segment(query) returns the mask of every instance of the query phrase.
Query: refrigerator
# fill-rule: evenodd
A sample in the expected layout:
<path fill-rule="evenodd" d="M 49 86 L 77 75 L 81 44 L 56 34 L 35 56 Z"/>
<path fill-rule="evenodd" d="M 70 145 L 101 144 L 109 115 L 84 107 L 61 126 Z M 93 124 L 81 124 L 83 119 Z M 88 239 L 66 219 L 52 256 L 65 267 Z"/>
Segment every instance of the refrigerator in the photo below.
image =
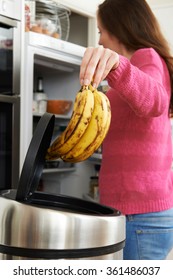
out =
<path fill-rule="evenodd" d="M 22 167 L 28 147 L 37 124 L 42 115 L 43 114 L 35 111 L 34 102 L 34 97 L 37 90 L 38 77 L 42 79 L 42 85 L 44 93 L 46 94 L 48 99 L 61 99 L 70 100 L 74 103 L 75 96 L 80 89 L 79 76 L 79 71 L 82 58 L 86 48 L 77 44 L 68 42 L 32 32 L 27 32 L 25 35 L 24 60 L 25 67 L 24 68 L 21 99 L 21 117 L 20 162 L 20 166 Z M 59 159 L 51 164 L 46 164 L 39 185 L 39 190 L 48 191 L 46 192 L 62 194 L 83 198 L 88 198 L 89 189 L 91 177 L 95 176 L 100 165 L 101 161 L 101 155 L 94 156 L 89 160 L 74 164 L 65 163 Z M 68 114 L 64 115 L 55 115 L 56 117 L 53 139 L 55 139 L 67 125 L 70 119 L 72 113 L 73 105 Z M 97 169 L 96 171 L 95 165 L 97 165 Z"/>

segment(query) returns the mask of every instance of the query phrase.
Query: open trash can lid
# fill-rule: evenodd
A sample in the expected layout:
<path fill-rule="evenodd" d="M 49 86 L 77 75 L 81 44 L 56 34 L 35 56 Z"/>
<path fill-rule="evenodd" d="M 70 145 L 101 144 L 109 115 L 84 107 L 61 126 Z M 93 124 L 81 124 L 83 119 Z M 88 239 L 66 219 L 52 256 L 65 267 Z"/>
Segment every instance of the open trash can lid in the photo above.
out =
<path fill-rule="evenodd" d="M 55 117 L 53 114 L 45 113 L 41 118 L 34 132 L 34 134 L 29 146 L 23 166 L 21 174 L 19 181 L 16 197 L 17 202 L 18 201 L 23 201 L 28 200 L 29 197 L 34 193 L 38 186 L 41 176 L 45 162 L 45 157 L 46 153 L 51 141 L 54 127 Z"/>

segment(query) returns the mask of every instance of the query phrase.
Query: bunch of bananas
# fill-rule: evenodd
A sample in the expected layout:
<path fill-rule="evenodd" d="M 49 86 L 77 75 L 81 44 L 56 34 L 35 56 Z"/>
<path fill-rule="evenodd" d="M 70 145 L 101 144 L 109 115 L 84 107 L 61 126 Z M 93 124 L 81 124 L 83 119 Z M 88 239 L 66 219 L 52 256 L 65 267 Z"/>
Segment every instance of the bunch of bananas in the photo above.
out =
<path fill-rule="evenodd" d="M 60 158 L 66 162 L 74 162 L 72 163 L 83 161 L 90 157 L 101 145 L 108 131 L 110 125 L 111 115 L 110 104 L 108 99 L 105 94 L 90 86 L 85 86 L 77 93 L 74 104 L 73 111 L 70 121 L 66 128 L 58 138 L 52 143 L 47 152 L 46 160 L 54 160 Z"/>

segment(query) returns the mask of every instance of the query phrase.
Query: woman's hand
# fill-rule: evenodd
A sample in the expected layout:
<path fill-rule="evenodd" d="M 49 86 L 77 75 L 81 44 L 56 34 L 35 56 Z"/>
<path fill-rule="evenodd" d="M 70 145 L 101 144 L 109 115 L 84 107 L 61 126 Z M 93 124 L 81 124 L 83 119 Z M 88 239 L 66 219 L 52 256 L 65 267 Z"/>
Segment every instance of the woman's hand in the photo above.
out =
<path fill-rule="evenodd" d="M 92 81 L 93 87 L 97 88 L 100 82 L 105 79 L 109 72 L 112 70 L 117 68 L 119 64 L 119 55 L 115 52 L 109 49 L 103 48 L 102 46 L 96 47 L 98 48 L 88 47 L 86 50 L 83 57 L 80 70 L 80 82 L 82 86 L 85 85 L 89 85 Z"/>

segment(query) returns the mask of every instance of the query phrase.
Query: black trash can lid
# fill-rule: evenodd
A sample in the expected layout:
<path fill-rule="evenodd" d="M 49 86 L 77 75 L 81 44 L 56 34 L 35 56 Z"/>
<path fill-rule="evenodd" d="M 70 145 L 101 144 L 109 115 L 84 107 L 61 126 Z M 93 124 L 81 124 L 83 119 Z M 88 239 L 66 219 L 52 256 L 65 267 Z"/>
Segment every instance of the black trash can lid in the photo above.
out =
<path fill-rule="evenodd" d="M 51 141 L 54 127 L 55 117 L 53 114 L 45 113 L 40 119 L 35 130 L 28 149 L 23 166 L 20 177 L 17 191 L 16 196 L 16 200 L 19 201 L 24 201 L 28 199 L 36 190 L 38 186 L 44 166 L 46 153 Z"/>

